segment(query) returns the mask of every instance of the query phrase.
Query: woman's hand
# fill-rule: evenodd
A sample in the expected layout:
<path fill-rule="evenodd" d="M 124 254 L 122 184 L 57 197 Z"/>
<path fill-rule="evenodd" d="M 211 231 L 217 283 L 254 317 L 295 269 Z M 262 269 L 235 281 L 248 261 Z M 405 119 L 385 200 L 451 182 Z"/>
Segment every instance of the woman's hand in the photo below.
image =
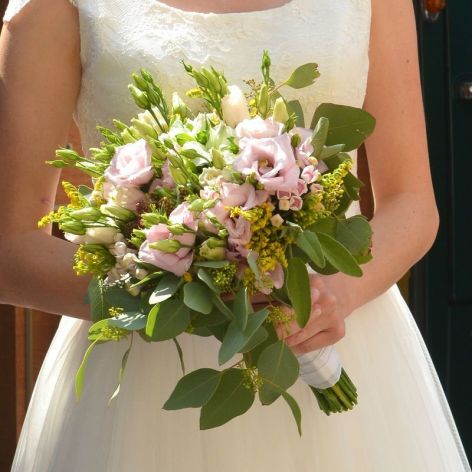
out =
<path fill-rule="evenodd" d="M 312 309 L 309 321 L 304 328 L 301 328 L 295 320 L 291 321 L 285 326 L 279 325 L 276 329 L 279 338 L 284 339 L 286 343 L 292 350 L 296 354 L 300 354 L 310 352 L 335 343 L 344 337 L 345 333 L 345 317 L 349 314 L 345 302 L 339 294 L 346 292 L 340 288 L 338 282 L 342 280 L 333 276 L 322 276 L 315 274 L 310 274 L 310 281 L 312 305 Z"/>

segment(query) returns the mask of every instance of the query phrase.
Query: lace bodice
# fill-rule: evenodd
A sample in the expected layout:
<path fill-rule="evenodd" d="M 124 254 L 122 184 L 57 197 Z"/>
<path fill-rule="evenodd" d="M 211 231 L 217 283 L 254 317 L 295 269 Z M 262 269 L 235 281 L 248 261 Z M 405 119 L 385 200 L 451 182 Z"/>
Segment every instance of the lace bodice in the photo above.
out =
<path fill-rule="evenodd" d="M 75 112 L 75 119 L 80 129 L 84 150 L 97 144 L 99 139 L 96 129 L 97 122 L 108 127 L 113 117 L 126 122 L 138 111 L 128 92 L 127 87 L 132 72 L 144 66 L 153 73 L 167 95 L 176 90 L 183 96 L 193 83 L 183 70 L 181 59 L 193 65 L 211 64 L 225 72 L 230 81 L 244 87 L 243 79 L 260 78 L 260 60 L 263 49 L 268 49 L 273 61 L 272 75 L 276 82 L 286 79 L 294 67 L 307 62 L 318 62 L 321 75 L 315 85 L 299 91 L 288 89 L 283 92 L 287 98 L 297 98 L 301 101 L 308 124 L 318 103 L 327 101 L 355 106 L 362 106 L 366 90 L 370 28 L 370 0 L 292 0 L 281 6 L 268 10 L 233 13 L 197 13 L 184 11 L 155 0 L 71 0 L 79 10 L 81 37 L 82 85 Z M 3 21 L 8 21 L 30 0 L 11 0 Z"/>

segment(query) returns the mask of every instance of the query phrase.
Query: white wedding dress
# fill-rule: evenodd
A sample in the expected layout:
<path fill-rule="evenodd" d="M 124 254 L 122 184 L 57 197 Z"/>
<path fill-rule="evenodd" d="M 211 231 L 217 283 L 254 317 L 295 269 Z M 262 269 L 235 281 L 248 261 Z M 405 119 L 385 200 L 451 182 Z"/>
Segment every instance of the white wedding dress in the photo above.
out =
<path fill-rule="evenodd" d="M 199 431 L 199 409 L 165 411 L 161 407 L 182 375 L 176 350 L 172 341 L 148 344 L 136 336 L 118 398 L 108 407 L 107 402 L 116 385 L 121 358 L 129 342 L 109 343 L 96 348 L 89 360 L 83 397 L 78 403 L 74 395 L 74 377 L 88 343 L 86 333 L 91 323 L 63 316 L 37 380 L 19 442 L 13 466 L 15 472 L 348 472 L 456 472 L 471 471 L 440 382 L 418 328 L 395 284 L 383 294 L 355 311 L 346 320 L 346 335 L 336 346 L 347 371 L 358 388 L 359 404 L 350 412 L 328 416 L 321 412 L 310 389 L 299 379 L 289 391 L 301 405 L 303 436 L 299 437 L 291 413 L 281 398 L 270 407 L 263 407 L 256 401 L 247 413 L 214 430 Z M 74 0 L 80 16 L 83 78 L 75 116 L 86 149 L 99 143 L 95 123 L 110 125 L 110 118 L 130 119 L 137 111 L 126 89 L 132 72 L 144 66 L 153 72 L 167 94 L 176 89 L 183 95 L 191 85 L 180 63 L 181 58 L 193 65 L 211 64 L 224 70 L 231 82 L 244 86 L 243 79 L 258 78 L 262 49 L 269 49 L 273 62 L 272 77 L 283 81 L 296 65 L 318 61 L 321 77 L 314 86 L 286 95 L 300 98 L 308 121 L 319 102 L 336 102 L 362 107 L 366 88 L 371 10 L 370 0 L 295 0 L 271 10 L 221 14 L 189 13 L 153 0 Z M 188 372 L 203 367 L 217 367 L 218 340 L 184 334 L 180 335 Z M 3 20 L 9 21 L 29 0 L 11 0 Z"/>

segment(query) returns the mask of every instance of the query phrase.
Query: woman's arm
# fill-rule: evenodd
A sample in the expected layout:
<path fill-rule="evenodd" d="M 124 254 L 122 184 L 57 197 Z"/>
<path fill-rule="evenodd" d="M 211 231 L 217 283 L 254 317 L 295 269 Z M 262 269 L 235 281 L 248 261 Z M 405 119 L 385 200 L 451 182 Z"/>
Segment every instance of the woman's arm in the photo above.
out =
<path fill-rule="evenodd" d="M 53 207 L 60 172 L 44 163 L 53 158 L 55 149 L 65 145 L 80 85 L 81 74 L 79 28 L 77 10 L 66 0 L 31 0 L 17 16 L 4 26 L 0 38 L 0 212 L 1 216 L 0 235 L 0 302 L 34 308 L 53 313 L 89 318 L 88 308 L 84 301 L 88 280 L 75 275 L 72 269 L 72 260 L 75 249 L 74 245 L 49 235 L 49 231 L 37 230 L 37 221 Z"/>
<path fill-rule="evenodd" d="M 439 220 L 430 173 L 418 58 L 416 30 L 413 9 L 411 0 L 398 0 L 393 7 L 383 0 L 372 0 L 372 22 L 369 77 L 365 108 L 377 118 L 377 126 L 373 134 L 366 142 L 367 153 L 375 204 L 375 214 L 371 222 L 373 229 L 373 260 L 363 267 L 364 275 L 359 279 L 342 274 L 312 277 L 314 309 L 321 308 L 322 314 L 314 313 L 308 325 L 302 330 L 294 323 L 290 328 L 293 335 L 286 339 L 289 345 L 296 346 L 295 351 L 308 352 L 336 342 L 344 336 L 344 318 L 357 308 L 379 295 L 400 279 L 403 274 L 427 252 L 434 242 L 438 228 Z"/>

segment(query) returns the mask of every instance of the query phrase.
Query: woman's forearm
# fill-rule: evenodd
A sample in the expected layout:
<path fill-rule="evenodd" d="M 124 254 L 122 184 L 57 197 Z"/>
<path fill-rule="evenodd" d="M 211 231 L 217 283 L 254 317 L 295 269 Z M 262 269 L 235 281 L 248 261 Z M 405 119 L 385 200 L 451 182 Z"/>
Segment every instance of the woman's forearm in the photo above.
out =
<path fill-rule="evenodd" d="M 51 313 L 71 316 L 83 319 L 90 319 L 89 306 L 85 300 L 89 277 L 78 277 L 73 270 L 73 256 L 77 246 L 40 231 L 33 230 L 19 234 L 4 235 L 0 243 L 2 258 L 2 263 L 0 267 L 0 303 L 28 307 Z"/>
<path fill-rule="evenodd" d="M 364 274 L 359 278 L 348 276 L 344 274 L 335 274 L 327 277 L 327 282 L 333 286 L 335 292 L 339 299 L 343 312 L 347 316 L 357 308 L 380 295 L 403 276 L 431 247 L 436 237 L 439 220 L 436 207 L 426 199 L 424 205 L 420 200 L 421 196 L 406 192 L 395 196 L 384 202 L 370 222 L 373 229 L 372 248 L 373 259 L 362 267 Z"/>

